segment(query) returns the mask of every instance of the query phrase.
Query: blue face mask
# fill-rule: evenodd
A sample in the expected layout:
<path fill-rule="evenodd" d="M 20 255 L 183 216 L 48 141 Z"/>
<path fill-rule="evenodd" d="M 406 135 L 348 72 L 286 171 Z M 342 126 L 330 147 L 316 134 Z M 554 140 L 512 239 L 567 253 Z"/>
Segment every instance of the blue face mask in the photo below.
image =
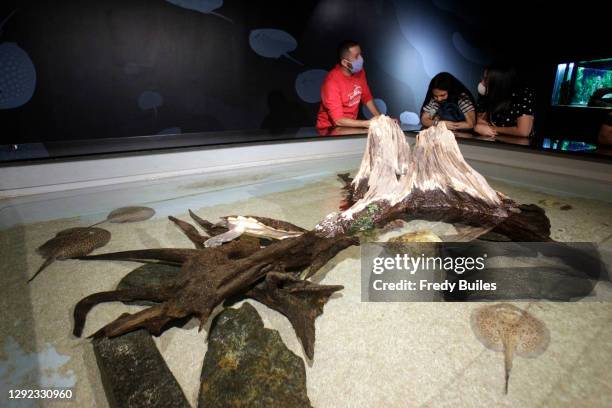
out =
<path fill-rule="evenodd" d="M 359 72 L 363 69 L 363 65 L 364 61 L 361 55 L 357 58 L 357 59 L 351 62 L 352 69 L 351 67 L 351 73 L 355 74 Z"/>

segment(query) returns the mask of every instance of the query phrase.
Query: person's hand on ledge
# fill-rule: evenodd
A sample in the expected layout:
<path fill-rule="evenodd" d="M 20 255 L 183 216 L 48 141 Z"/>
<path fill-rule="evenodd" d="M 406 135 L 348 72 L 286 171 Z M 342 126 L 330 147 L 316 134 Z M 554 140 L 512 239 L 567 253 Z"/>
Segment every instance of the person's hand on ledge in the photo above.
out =
<path fill-rule="evenodd" d="M 479 123 L 474 127 L 474 131 L 479 134 L 485 136 L 491 137 L 495 137 L 497 135 L 497 131 L 491 126 L 487 124 Z"/>
<path fill-rule="evenodd" d="M 517 126 L 498 127 L 494 127 L 494 130 L 499 134 L 509 135 L 510 136 L 523 137 L 527 138 L 531 135 L 533 128 L 534 117 L 531 115 L 521 115 L 517 120 Z"/>
<path fill-rule="evenodd" d="M 454 131 L 460 129 L 460 127 L 458 123 L 457 122 L 447 121 L 443 121 L 445 124 L 448 130 Z"/>

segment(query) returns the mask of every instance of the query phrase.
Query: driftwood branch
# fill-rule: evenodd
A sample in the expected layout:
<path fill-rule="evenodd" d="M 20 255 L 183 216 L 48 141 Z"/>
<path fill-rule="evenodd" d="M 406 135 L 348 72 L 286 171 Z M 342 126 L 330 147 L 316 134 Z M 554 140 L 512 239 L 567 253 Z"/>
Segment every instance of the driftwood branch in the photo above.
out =
<path fill-rule="evenodd" d="M 349 237 L 322 238 L 311 232 L 306 232 L 300 236 L 278 241 L 262 249 L 258 239 L 253 237 L 243 237 L 218 247 L 197 250 L 165 249 L 119 252 L 78 258 L 89 260 L 119 260 L 175 263 L 180 260 L 182 267 L 178 276 L 165 286 L 149 289 L 133 289 L 104 292 L 88 296 L 79 302 L 75 308 L 74 317 L 75 321 L 74 334 L 80 337 L 88 311 L 97 304 L 110 301 L 153 300 L 161 303 L 134 314 L 125 314 L 96 332 L 94 336 L 114 337 L 142 328 L 157 335 L 172 322 L 190 316 L 196 316 L 203 327 L 214 308 L 226 299 L 242 295 L 256 299 L 287 316 L 301 339 L 308 357 L 312 357 L 314 344 L 314 319 L 322 313 L 323 306 L 331 295 L 342 287 L 320 285 L 297 279 L 297 275 L 314 264 L 316 268 L 321 266 L 320 258 L 327 259 L 348 246 L 356 244 L 356 240 Z"/>
<path fill-rule="evenodd" d="M 319 285 L 306 280 L 299 279 L 289 274 L 271 272 L 266 275 L 265 281 L 257 285 L 247 292 L 245 295 L 279 312 L 287 317 L 295 331 L 297 336 L 301 341 L 308 358 L 312 359 L 314 355 L 315 329 L 315 319 L 323 313 L 323 306 L 334 292 L 341 290 L 344 286 L 336 285 Z"/>

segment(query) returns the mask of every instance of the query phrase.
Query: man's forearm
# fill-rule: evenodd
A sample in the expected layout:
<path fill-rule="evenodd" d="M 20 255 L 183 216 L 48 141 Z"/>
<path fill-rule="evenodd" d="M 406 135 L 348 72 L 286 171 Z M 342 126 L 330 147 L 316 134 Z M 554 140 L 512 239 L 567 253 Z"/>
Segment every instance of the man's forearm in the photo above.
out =
<path fill-rule="evenodd" d="M 353 127 L 368 128 L 370 123 L 369 120 L 362 120 L 346 118 L 341 118 L 335 121 L 336 126 L 351 127 Z"/>
<path fill-rule="evenodd" d="M 373 99 L 372 99 L 366 103 L 367 108 L 369 109 L 373 116 L 380 116 L 381 114 L 378 110 L 375 104 Z"/>

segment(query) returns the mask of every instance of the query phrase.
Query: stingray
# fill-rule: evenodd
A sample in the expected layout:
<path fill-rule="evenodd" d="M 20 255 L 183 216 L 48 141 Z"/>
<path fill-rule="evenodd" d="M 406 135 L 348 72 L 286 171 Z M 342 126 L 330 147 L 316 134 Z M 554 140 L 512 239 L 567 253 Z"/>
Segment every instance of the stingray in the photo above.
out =
<path fill-rule="evenodd" d="M 248 216 L 229 216 L 224 218 L 215 226 L 227 228 L 226 232 L 214 236 L 204 242 L 204 247 L 216 247 L 226 242 L 232 241 L 244 234 L 257 237 L 278 240 L 300 236 L 307 231 L 302 228 L 287 222 L 262 217 Z"/>
<path fill-rule="evenodd" d="M 443 242 L 438 235 L 429 230 L 417 230 L 419 231 L 409 232 L 393 238 L 389 239 L 389 243 L 411 243 L 434 242 Z"/>
<path fill-rule="evenodd" d="M 122 207 L 114 210 L 109 213 L 106 219 L 90 226 L 91 227 L 107 222 L 116 223 L 121 223 L 142 221 L 146 220 L 150 218 L 155 214 L 155 210 L 151 208 L 142 206 L 129 206 L 127 207 Z"/>
<path fill-rule="evenodd" d="M 546 350 L 550 341 L 550 334 L 544 323 L 525 311 L 510 304 L 505 303 L 479 307 L 472 313 L 471 320 L 472 329 L 478 339 L 489 349 L 504 353 L 505 371 L 505 393 L 508 394 L 508 383 L 514 355 L 531 358 L 539 356 Z"/>
<path fill-rule="evenodd" d="M 30 282 L 44 269 L 57 259 L 62 260 L 79 256 L 84 256 L 92 252 L 92 251 L 105 245 L 110 241 L 111 233 L 105 229 L 88 227 L 74 227 L 58 232 L 55 237 L 49 240 L 39 247 L 37 250 L 46 260 L 32 277 L 27 281 Z"/>

